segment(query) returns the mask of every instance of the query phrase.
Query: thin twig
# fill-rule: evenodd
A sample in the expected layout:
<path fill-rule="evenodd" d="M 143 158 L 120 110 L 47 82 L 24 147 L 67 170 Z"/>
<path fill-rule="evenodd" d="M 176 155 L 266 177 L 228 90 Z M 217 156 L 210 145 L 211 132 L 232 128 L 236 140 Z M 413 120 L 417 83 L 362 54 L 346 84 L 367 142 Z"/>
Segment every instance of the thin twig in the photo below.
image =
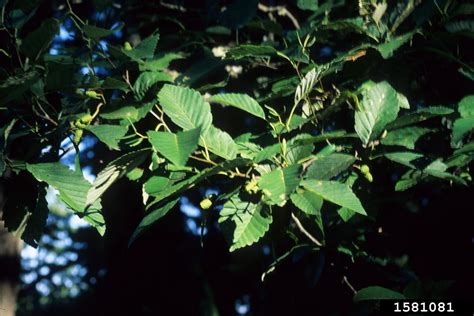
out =
<path fill-rule="evenodd" d="M 296 29 L 300 29 L 300 26 L 298 21 L 292 13 L 284 6 L 274 6 L 270 7 L 259 3 L 258 5 L 258 9 L 266 13 L 271 12 L 277 12 L 279 16 L 280 15 L 283 16 L 287 16 L 292 22 Z"/>
<path fill-rule="evenodd" d="M 323 244 L 308 232 L 304 227 L 300 221 L 294 214 L 295 213 L 291 213 L 291 216 L 293 220 L 296 224 L 300 231 L 305 235 L 314 243 L 318 246 L 322 248 Z"/>
<path fill-rule="evenodd" d="M 343 281 L 351 290 L 354 294 L 357 292 L 355 289 L 348 280 L 346 276 L 343 276 Z"/>
<path fill-rule="evenodd" d="M 218 164 L 211 160 L 209 160 L 202 158 L 192 155 L 190 155 L 190 159 L 191 158 L 195 160 L 207 163 L 214 165 L 216 165 Z"/>

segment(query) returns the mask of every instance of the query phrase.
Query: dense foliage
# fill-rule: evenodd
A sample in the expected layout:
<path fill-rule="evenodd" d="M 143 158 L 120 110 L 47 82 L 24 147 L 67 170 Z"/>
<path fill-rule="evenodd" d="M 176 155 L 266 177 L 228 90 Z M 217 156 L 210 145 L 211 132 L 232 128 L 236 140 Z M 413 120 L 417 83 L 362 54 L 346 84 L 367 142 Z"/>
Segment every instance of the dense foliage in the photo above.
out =
<path fill-rule="evenodd" d="M 468 209 L 431 211 L 437 220 L 451 225 L 434 237 L 428 231 L 412 249 L 403 249 L 405 232 L 409 236 L 424 235 L 426 209 L 436 209 L 450 198 L 452 203 L 468 201 L 468 192 L 473 189 L 470 169 L 474 158 L 474 113 L 473 4 L 452 1 L 313 1 L 301 0 L 284 3 L 250 1 L 161 1 L 116 3 L 96 0 L 89 3 L 34 1 L 1 1 L 0 90 L 1 137 L 0 167 L 7 198 L 2 217 L 9 229 L 34 247 L 41 238 L 48 213 L 46 188 L 56 188 L 60 201 L 108 238 L 126 238 L 129 249 L 152 236 L 153 231 L 179 208 L 181 196 L 194 196 L 202 212 L 200 244 L 206 249 L 207 233 L 217 221 L 231 253 L 253 250 L 244 260 L 257 260 L 262 250 L 274 258 L 260 269 L 262 283 L 272 278 L 287 261 L 312 258 L 303 265 L 309 287 L 315 287 L 323 274 L 330 274 L 357 301 L 391 297 L 438 297 L 447 294 L 454 284 L 453 296 L 465 293 L 467 284 L 459 277 L 468 263 L 456 265 L 460 273 L 422 276 L 423 266 L 412 266 L 410 255 L 420 250 L 462 246 L 447 242 L 468 243 Z M 123 185 L 122 177 L 133 190 L 120 192 L 143 203 L 143 212 L 105 201 L 115 185 Z M 91 156 L 81 154 L 81 142 L 90 136 L 100 140 Z M 379 277 L 362 278 L 350 273 L 375 266 L 384 271 Z M 132 211 L 134 231 L 113 229 L 116 222 L 127 221 Z M 97 175 L 93 184 L 87 181 L 80 170 L 89 165 Z M 68 166 L 59 161 L 69 151 L 76 151 L 75 162 Z M 66 41 L 56 42 L 60 30 L 67 27 L 73 36 Z M 451 261 L 444 256 L 460 256 L 456 251 L 439 252 L 440 262 Z M 314 303 L 299 304 L 300 312 Z M 204 193 L 213 187 L 213 195 Z"/>

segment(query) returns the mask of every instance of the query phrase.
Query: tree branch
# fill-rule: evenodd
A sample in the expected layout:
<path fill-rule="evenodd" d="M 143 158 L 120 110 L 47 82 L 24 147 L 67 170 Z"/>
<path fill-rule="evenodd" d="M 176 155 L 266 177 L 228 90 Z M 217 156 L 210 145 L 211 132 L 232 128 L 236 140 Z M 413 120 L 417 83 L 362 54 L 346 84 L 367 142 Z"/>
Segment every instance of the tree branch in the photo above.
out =
<path fill-rule="evenodd" d="M 293 220 L 301 232 L 305 235 L 314 243 L 318 246 L 322 248 L 323 244 L 308 232 L 304 227 L 300 221 L 294 214 L 295 213 L 291 213 L 291 216 Z"/>

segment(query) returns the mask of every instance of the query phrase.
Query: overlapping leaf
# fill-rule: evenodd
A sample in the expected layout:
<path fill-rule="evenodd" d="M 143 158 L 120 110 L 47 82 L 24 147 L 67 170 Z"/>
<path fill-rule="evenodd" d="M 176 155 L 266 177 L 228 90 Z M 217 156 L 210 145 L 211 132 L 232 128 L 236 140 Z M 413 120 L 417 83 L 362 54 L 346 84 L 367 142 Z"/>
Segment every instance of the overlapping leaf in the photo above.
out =
<path fill-rule="evenodd" d="M 241 200 L 238 196 L 234 196 L 229 201 L 225 203 L 223 208 L 220 213 L 219 223 L 224 226 L 227 225 L 232 224 L 236 227 L 230 227 L 233 229 L 231 241 L 232 244 L 230 248 L 231 252 L 237 249 L 254 244 L 267 232 L 272 221 L 272 217 L 268 207 L 263 205 Z"/>
<path fill-rule="evenodd" d="M 389 131 L 386 137 L 382 139 L 381 143 L 385 145 L 393 145 L 402 146 L 411 149 L 415 149 L 415 143 L 423 136 L 433 131 L 433 129 L 418 127 L 408 127 Z"/>
<path fill-rule="evenodd" d="M 304 180 L 302 183 L 305 189 L 316 194 L 325 200 L 349 209 L 353 211 L 363 215 L 367 215 L 365 210 L 356 195 L 352 192 L 351 188 L 347 185 L 339 182 L 334 181 L 316 180 Z"/>
<path fill-rule="evenodd" d="M 237 146 L 234 141 L 232 137 L 227 133 L 211 125 L 210 127 L 200 141 L 200 144 L 207 147 L 209 151 L 213 153 L 222 158 L 230 160 L 236 158 L 237 152 Z"/>
<path fill-rule="evenodd" d="M 281 205 L 288 199 L 291 193 L 295 190 L 298 185 L 300 180 L 299 175 L 299 165 L 294 165 L 284 168 L 279 168 L 265 174 L 259 179 L 258 184 L 267 198 L 269 203 Z"/>
<path fill-rule="evenodd" d="M 124 126 L 104 124 L 98 125 L 90 125 L 85 128 L 92 133 L 102 142 L 111 148 L 115 150 L 119 150 L 119 144 L 120 140 L 124 137 L 128 130 L 128 127 Z"/>
<path fill-rule="evenodd" d="M 197 147 L 200 135 L 200 128 L 190 130 L 176 133 L 149 131 L 148 135 L 150 142 L 157 151 L 174 164 L 178 166 L 185 166 L 188 159 L 191 154 Z"/>
<path fill-rule="evenodd" d="M 340 173 L 346 170 L 355 162 L 356 158 L 351 155 L 340 153 L 332 153 L 328 155 L 323 155 L 315 158 L 315 159 L 310 165 L 306 173 L 306 177 L 312 179 L 328 180 L 336 176 Z"/>
<path fill-rule="evenodd" d="M 194 129 L 200 127 L 202 134 L 205 134 L 212 124 L 212 116 L 209 103 L 204 101 L 202 97 L 198 92 L 191 89 L 165 84 L 158 94 L 159 102 L 167 116 L 177 125 L 186 130 Z"/>
<path fill-rule="evenodd" d="M 209 100 L 209 102 L 213 102 L 231 106 L 238 108 L 251 114 L 257 117 L 261 118 L 265 120 L 265 114 L 261 106 L 254 99 L 249 96 L 245 94 L 229 93 L 221 94 L 212 96 Z"/>
<path fill-rule="evenodd" d="M 150 151 L 149 149 L 144 149 L 125 154 L 109 163 L 97 176 L 91 188 L 87 190 L 85 205 L 87 209 L 93 205 L 106 191 L 114 182 L 144 162 Z"/>
<path fill-rule="evenodd" d="M 363 99 L 360 105 L 360 109 L 357 109 L 355 113 L 355 130 L 365 146 L 371 141 L 376 139 L 383 131 L 387 124 L 395 120 L 397 117 L 400 107 L 403 103 L 398 95 L 397 91 L 393 89 L 389 83 L 385 81 L 379 83 L 375 83 L 370 81 L 364 85 L 363 92 Z"/>
<path fill-rule="evenodd" d="M 90 183 L 85 180 L 80 172 L 74 172 L 67 167 L 59 163 L 42 163 L 38 164 L 28 164 L 27 169 L 38 181 L 42 181 L 59 191 L 59 198 L 81 217 L 82 217 L 98 230 L 102 235 L 105 231 L 104 220 L 100 210 L 100 202 L 97 198 L 89 208 L 87 206 L 87 195 L 91 187 Z"/>

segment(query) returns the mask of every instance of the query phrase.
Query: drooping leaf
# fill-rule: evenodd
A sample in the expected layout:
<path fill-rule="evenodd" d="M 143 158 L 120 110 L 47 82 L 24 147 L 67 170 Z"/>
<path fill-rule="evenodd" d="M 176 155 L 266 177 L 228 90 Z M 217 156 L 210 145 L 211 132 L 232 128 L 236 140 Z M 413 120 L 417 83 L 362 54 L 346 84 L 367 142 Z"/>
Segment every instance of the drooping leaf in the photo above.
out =
<path fill-rule="evenodd" d="M 355 302 L 369 300 L 380 300 L 384 299 L 401 300 L 405 299 L 404 295 L 400 293 L 383 287 L 377 286 L 371 286 L 362 289 L 356 292 L 353 299 Z"/>
<path fill-rule="evenodd" d="M 191 154 L 197 147 L 200 135 L 200 128 L 190 130 L 176 133 L 149 131 L 148 135 L 150 142 L 157 151 L 174 164 L 178 166 L 185 166 L 188 159 Z"/>
<path fill-rule="evenodd" d="M 223 208 L 220 213 L 219 223 L 224 227 L 224 231 L 226 226 L 233 230 L 232 234 L 230 252 L 253 244 L 263 237 L 268 230 L 270 225 L 272 222 L 272 216 L 268 208 L 260 204 L 255 204 L 251 202 L 243 201 L 235 194 L 229 201 L 225 203 Z"/>
<path fill-rule="evenodd" d="M 433 129 L 418 127 L 406 127 L 408 128 L 403 128 L 392 130 L 388 132 L 386 137 L 381 140 L 382 145 L 392 145 L 403 146 L 410 149 L 415 149 L 415 144 L 419 138 L 433 131 Z"/>
<path fill-rule="evenodd" d="M 222 158 L 230 160 L 236 158 L 237 154 L 237 146 L 234 141 L 232 137 L 227 133 L 211 125 L 210 127 L 200 141 L 200 145 L 204 145 L 204 142 L 209 151 L 213 153 Z"/>
<path fill-rule="evenodd" d="M 271 204 L 276 204 L 281 205 L 288 199 L 290 195 L 296 188 L 300 182 L 299 173 L 300 165 L 292 165 L 285 168 L 279 168 L 272 171 L 264 175 L 259 179 L 258 184 L 262 191 L 268 199 Z"/>
<path fill-rule="evenodd" d="M 205 134 L 212 124 L 212 116 L 209 103 L 205 101 L 199 93 L 191 89 L 165 84 L 158 94 L 158 98 L 163 110 L 170 119 L 177 125 L 186 130 L 194 129 L 200 127 L 203 135 Z"/>
<path fill-rule="evenodd" d="M 91 188 L 87 190 L 85 205 L 86 209 L 92 206 L 105 192 L 114 182 L 144 162 L 150 151 L 149 149 L 144 149 L 128 153 L 127 153 L 109 163 L 97 176 Z"/>
<path fill-rule="evenodd" d="M 323 199 L 318 195 L 313 192 L 307 191 L 300 192 L 294 193 L 291 195 L 291 200 L 295 206 L 299 208 L 302 211 L 309 215 L 313 215 L 321 217 L 321 210 L 323 203 Z"/>
<path fill-rule="evenodd" d="M 316 157 L 314 161 L 310 165 L 306 173 L 306 177 L 310 179 L 329 180 L 342 172 L 346 170 L 355 162 L 356 158 L 351 155 L 339 153 L 334 153 L 327 155 L 323 155 L 319 157 Z"/>
<path fill-rule="evenodd" d="M 83 212 L 85 208 L 87 192 L 91 186 L 90 183 L 85 180 L 81 173 L 75 172 L 71 170 L 66 166 L 59 163 L 42 163 L 38 164 L 27 164 L 27 169 L 38 181 L 42 181 L 59 191 L 59 196 L 63 202 L 64 202 L 72 209 L 77 212 Z"/>
<path fill-rule="evenodd" d="M 212 96 L 209 100 L 209 102 L 213 102 L 218 103 L 235 107 L 247 112 L 257 117 L 261 118 L 265 120 L 265 114 L 261 106 L 254 99 L 249 96 L 245 94 L 229 93 L 221 94 Z"/>
<path fill-rule="evenodd" d="M 133 86 L 133 90 L 136 96 L 136 99 L 139 100 L 143 99 L 147 91 L 155 84 L 159 82 L 173 82 L 172 78 L 167 74 L 163 72 L 142 72 L 135 82 Z"/>
<path fill-rule="evenodd" d="M 356 110 L 355 115 L 355 129 L 363 144 L 366 145 L 371 141 L 377 139 L 383 131 L 387 124 L 391 122 L 397 118 L 398 113 L 400 106 L 400 100 L 397 91 L 393 89 L 389 83 L 385 81 L 379 83 L 375 83 L 370 80 L 365 86 L 362 93 L 364 98 L 360 104 L 360 109 Z"/>
<path fill-rule="evenodd" d="M 41 26 L 27 35 L 21 42 L 21 51 L 32 60 L 36 60 L 42 52 L 49 48 L 52 42 L 55 35 L 59 32 L 59 28 L 60 22 L 55 19 L 47 19 L 43 21 Z"/>
<path fill-rule="evenodd" d="M 111 148 L 115 150 L 119 150 L 119 142 L 125 135 L 128 131 L 128 127 L 124 126 L 104 124 L 98 125 L 90 125 L 85 128 L 92 133 L 102 142 Z"/>
<path fill-rule="evenodd" d="M 302 184 L 305 189 L 316 194 L 325 200 L 349 209 L 363 215 L 368 215 L 356 195 L 352 191 L 350 187 L 346 184 L 334 181 L 318 180 L 303 180 Z"/>
<path fill-rule="evenodd" d="M 87 207 L 87 194 L 91 187 L 90 183 L 86 181 L 80 172 L 71 170 L 67 167 L 59 163 L 42 163 L 38 164 L 27 164 L 27 170 L 38 180 L 46 183 L 59 191 L 59 196 L 61 200 L 77 214 L 97 229 L 102 236 L 105 232 L 105 222 L 101 212 L 100 200 L 94 201 L 94 204 Z"/>
<path fill-rule="evenodd" d="M 151 226 L 164 216 L 176 205 L 179 200 L 179 197 L 163 205 L 158 207 L 150 212 L 144 217 L 135 230 L 130 238 L 129 243 L 129 247 L 137 238 L 137 237 L 147 230 L 151 228 Z"/>

